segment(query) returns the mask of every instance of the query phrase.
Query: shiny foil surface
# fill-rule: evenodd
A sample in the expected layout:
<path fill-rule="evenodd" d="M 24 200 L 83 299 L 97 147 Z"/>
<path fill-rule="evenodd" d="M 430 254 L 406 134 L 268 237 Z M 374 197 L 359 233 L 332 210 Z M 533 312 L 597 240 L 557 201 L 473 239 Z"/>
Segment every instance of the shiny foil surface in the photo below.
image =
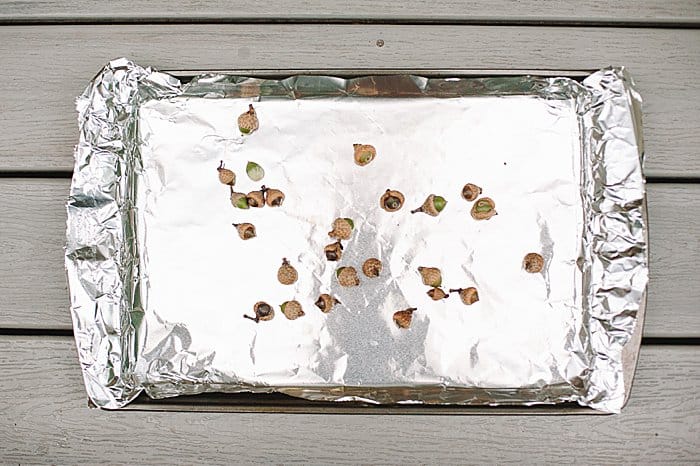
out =
<path fill-rule="evenodd" d="M 604 69 L 579 82 L 565 78 L 510 77 L 429 79 L 415 76 L 381 76 L 351 79 L 301 75 L 280 81 L 217 75 L 200 76 L 185 84 L 171 76 L 120 59 L 108 63 L 78 99 L 80 135 L 69 202 L 66 259 L 76 340 L 88 395 L 96 406 L 112 409 L 126 405 L 142 391 L 155 398 L 212 391 L 280 392 L 313 400 L 487 405 L 574 402 L 606 412 L 619 412 L 627 397 L 621 351 L 634 331 L 648 284 L 640 98 L 623 68 Z M 234 191 L 248 193 L 264 186 L 281 190 L 286 196 L 282 207 L 235 209 L 230 202 L 229 187 L 219 182 L 217 168 L 221 161 L 237 175 Z M 437 267 L 442 271 L 443 289 L 477 287 L 480 301 L 466 307 L 454 291 L 444 300 L 432 301 L 417 267 Z M 495 202 L 497 215 L 488 220 L 475 221 L 461 192 L 464 183 L 476 183 Z M 334 218 L 351 218 L 355 226 L 338 262 L 329 262 L 323 253 Z M 405 195 L 404 207 L 392 214 L 380 208 L 380 196 L 389 188 Z M 431 194 L 443 196 L 448 203 L 438 216 L 412 212 Z M 259 300 L 273 305 L 275 318 L 257 323 L 244 318 Z M 236 120 L 253 103 L 260 129 L 243 136 Z M 377 157 L 364 167 L 354 164 L 353 145 L 357 143 L 374 145 Z M 361 285 L 348 288 L 339 285 L 335 270 L 346 265 L 357 268 Z M 294 285 L 281 285 L 276 275 L 284 257 L 300 276 Z M 527 273 L 522 266 L 525 254 L 540 253 L 546 263 L 541 273 Z M 289 300 L 298 300 L 306 314 L 295 320 L 286 319 L 279 306 Z M 416 307 L 409 329 L 398 328 L 391 317 L 396 311 Z M 377 257 L 384 265 L 378 278 L 368 278 L 361 271 L 364 260 Z M 232 223 L 254 223 L 258 236 L 242 241 Z M 325 314 L 313 304 L 325 292 L 341 302 Z M 256 183 L 245 174 L 248 161 L 264 168 L 264 178 Z"/>

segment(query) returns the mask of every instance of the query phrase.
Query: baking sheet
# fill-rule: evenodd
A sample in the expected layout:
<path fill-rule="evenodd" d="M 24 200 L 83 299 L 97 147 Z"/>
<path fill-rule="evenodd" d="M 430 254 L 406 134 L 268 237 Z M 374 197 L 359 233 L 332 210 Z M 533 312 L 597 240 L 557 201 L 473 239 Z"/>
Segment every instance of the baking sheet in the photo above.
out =
<path fill-rule="evenodd" d="M 76 328 L 81 323 L 114 323 L 113 332 L 76 332 L 89 393 L 98 407 L 121 407 L 143 389 L 155 398 L 208 391 L 277 391 L 311 399 L 387 403 L 523 404 L 575 401 L 605 411 L 619 411 L 626 397 L 621 352 L 632 331 L 646 284 L 646 245 L 641 205 L 644 196 L 636 94 L 622 69 L 603 70 L 580 85 L 573 80 L 532 78 L 430 79 L 402 76 L 349 80 L 303 76 L 280 82 L 220 76 L 199 77 L 183 88 L 174 78 L 121 61 L 109 65 L 78 103 L 84 121 L 69 212 L 68 266 Z M 221 160 L 239 175 L 235 189 L 245 192 L 260 188 L 245 176 L 245 164 L 252 160 L 265 168 L 264 184 L 286 192 L 282 208 L 235 210 L 229 202 L 228 188 L 218 182 L 216 168 Z M 110 115 L 106 118 L 120 134 L 89 126 L 98 92 L 110 83 L 132 82 L 134 94 L 124 97 L 129 125 Z M 439 302 L 430 301 L 416 268 L 420 266 L 440 267 L 447 287 L 477 286 L 481 300 L 467 308 L 456 295 Z M 326 261 L 322 251 L 335 217 L 352 217 L 356 227 L 339 264 Z M 300 301 L 307 315 L 290 322 L 279 311 L 273 321 L 256 323 L 242 318 L 260 299 L 276 306 L 292 298 Z M 498 215 L 487 221 L 475 221 L 469 214 L 471 205 L 458 195 L 465 182 L 476 182 L 496 203 Z M 338 265 L 360 266 L 370 256 L 385 264 L 379 279 L 361 278 L 360 288 L 341 288 L 334 277 Z M 85 221 L 115 229 L 114 250 L 87 260 L 71 248 L 71 234 L 83 245 L 105 239 L 86 229 Z M 86 197 L 99 198 L 81 175 L 97 175 L 119 194 L 103 208 L 84 204 Z M 430 194 L 442 194 L 449 202 L 439 217 L 409 213 Z M 391 214 L 379 208 L 379 197 L 389 187 L 406 194 L 406 206 Z M 377 159 L 364 168 L 353 164 L 352 145 L 358 142 L 376 145 Z M 243 136 L 234 121 L 253 102 L 261 129 Z M 300 278 L 294 286 L 280 285 L 274 276 L 284 256 L 299 270 Z M 542 254 L 547 264 L 542 274 L 528 274 L 521 268 L 522 257 L 530 251 Z M 398 329 L 391 319 L 394 311 L 417 306 L 411 329 Z M 326 315 L 312 305 L 322 291 L 338 297 L 342 304 Z M 88 131 L 124 143 L 120 153 L 100 151 Z M 241 242 L 231 222 L 254 222 L 259 236 Z M 87 297 L 102 311 L 96 322 L 85 319 Z M 110 293 L 95 297 L 89 294 L 108 280 Z M 100 361 L 103 343 L 110 342 L 110 358 Z M 617 124 L 600 131 L 603 120 Z"/>

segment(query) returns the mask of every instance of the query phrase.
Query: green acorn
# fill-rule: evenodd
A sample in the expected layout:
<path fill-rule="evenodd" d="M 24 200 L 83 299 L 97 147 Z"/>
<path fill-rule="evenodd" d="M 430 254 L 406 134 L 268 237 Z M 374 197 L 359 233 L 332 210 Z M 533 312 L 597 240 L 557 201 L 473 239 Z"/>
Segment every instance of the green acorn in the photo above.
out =
<path fill-rule="evenodd" d="M 235 208 L 244 209 L 249 209 L 249 206 L 246 194 L 242 193 L 234 192 L 231 188 L 231 192 L 230 199 L 231 203 Z"/>
<path fill-rule="evenodd" d="M 294 300 L 283 302 L 280 307 L 282 312 L 288 320 L 294 320 L 300 317 L 305 315 L 301 305 L 298 301 Z"/>
<path fill-rule="evenodd" d="M 447 201 L 442 197 L 431 194 L 427 198 L 421 207 L 418 208 L 411 211 L 411 213 L 415 213 L 422 212 L 427 214 L 431 216 L 436 216 L 446 207 Z"/>
<path fill-rule="evenodd" d="M 245 112 L 238 117 L 238 126 L 241 133 L 246 134 L 250 134 L 258 129 L 259 124 L 254 107 L 251 103 L 249 106 L 249 110 Z"/>

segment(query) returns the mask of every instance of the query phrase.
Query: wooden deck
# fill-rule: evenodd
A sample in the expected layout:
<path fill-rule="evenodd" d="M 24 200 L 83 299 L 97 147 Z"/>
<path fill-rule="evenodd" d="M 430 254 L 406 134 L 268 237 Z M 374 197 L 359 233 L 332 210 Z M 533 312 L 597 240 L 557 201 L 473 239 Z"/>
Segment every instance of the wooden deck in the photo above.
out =
<path fill-rule="evenodd" d="M 0 461 L 10 463 L 178 462 L 456 463 L 526 461 L 611 463 L 698 462 L 700 451 L 700 241 L 700 0 L 677 0 L 545 2 L 534 0 L 507 2 L 444 0 L 412 3 L 362 0 L 300 0 L 187 2 L 180 0 L 117 0 L 109 2 L 86 0 L 0 0 L 0 259 Z M 611 64 L 628 66 L 644 98 L 644 127 L 646 144 L 651 251 L 651 278 L 642 352 L 631 400 L 621 415 L 609 416 L 466 416 L 421 414 L 389 415 L 364 412 L 352 414 L 278 414 L 274 402 L 245 413 L 109 412 L 88 409 L 72 336 L 62 250 L 65 227 L 64 204 L 69 188 L 77 130 L 74 99 L 107 60 L 121 56 L 182 75 L 209 70 L 239 70 L 269 74 L 308 70 L 396 69 L 417 73 L 471 70 L 475 73 L 531 71 L 550 74 L 595 70 Z"/>

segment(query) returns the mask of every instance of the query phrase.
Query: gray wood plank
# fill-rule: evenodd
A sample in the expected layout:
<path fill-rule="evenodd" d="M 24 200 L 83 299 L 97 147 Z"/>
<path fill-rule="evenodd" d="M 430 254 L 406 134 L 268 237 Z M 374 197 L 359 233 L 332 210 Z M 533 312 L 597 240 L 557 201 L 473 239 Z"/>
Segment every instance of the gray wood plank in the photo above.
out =
<path fill-rule="evenodd" d="M 579 459 L 589 463 L 647 463 L 694 462 L 700 455 L 700 443 L 696 426 L 700 423 L 700 399 L 696 393 L 700 378 L 700 347 L 643 346 L 631 400 L 621 414 L 609 416 L 513 416 L 331 415 L 216 413 L 108 412 L 88 409 L 73 343 L 69 338 L 5 337 L 0 337 L 0 448 L 6 462 L 95 463 L 138 463 L 148 461 L 219 464 L 258 462 L 272 463 L 309 462 L 329 464 L 370 463 L 466 463 L 539 462 L 568 463 Z"/>
<path fill-rule="evenodd" d="M 71 329 L 69 303 L 63 266 L 63 248 L 65 235 L 65 214 L 63 206 L 69 187 L 69 179 L 20 179 L 0 178 L 0 302 L 0 328 L 26 328 Z M 700 337 L 700 289 L 697 278 L 700 274 L 700 184 L 650 184 L 648 188 L 651 250 L 651 278 L 644 336 L 649 337 Z"/>
<path fill-rule="evenodd" d="M 698 97 L 700 93 L 700 29 L 643 29 L 631 28 L 350 25 L 297 24 L 293 25 L 223 25 L 19 26 L 0 27 L 0 78 L 5 84 L 0 90 L 0 170 L 67 170 L 72 167 L 71 152 L 77 136 L 73 99 L 107 60 L 125 55 L 142 64 L 169 70 L 245 69 L 250 70 L 293 69 L 352 69 L 401 68 L 419 73 L 421 69 L 494 69 L 593 70 L 612 64 L 629 66 L 645 99 L 645 126 L 648 174 L 655 176 L 700 176 L 700 158 L 696 156 L 700 142 Z M 382 48 L 376 45 L 379 39 L 384 40 Z"/>
<path fill-rule="evenodd" d="M 320 0 L 273 0 L 262 2 L 247 0 L 237 1 L 234 5 L 222 0 L 195 2 L 180 0 L 113 0 L 109 2 L 90 0 L 1 0 L 0 5 L 0 20 L 30 21 L 85 20 L 160 20 L 164 19 L 226 21 L 237 20 L 372 20 L 407 21 L 537 21 L 620 22 L 687 23 L 700 20 L 700 6 L 695 0 L 621 0 L 614 2 L 597 2 L 593 0 L 546 2 L 535 0 L 521 0 L 517 2 L 478 0 L 442 0 L 431 2 L 418 2 L 354 0 L 348 2 Z"/>

